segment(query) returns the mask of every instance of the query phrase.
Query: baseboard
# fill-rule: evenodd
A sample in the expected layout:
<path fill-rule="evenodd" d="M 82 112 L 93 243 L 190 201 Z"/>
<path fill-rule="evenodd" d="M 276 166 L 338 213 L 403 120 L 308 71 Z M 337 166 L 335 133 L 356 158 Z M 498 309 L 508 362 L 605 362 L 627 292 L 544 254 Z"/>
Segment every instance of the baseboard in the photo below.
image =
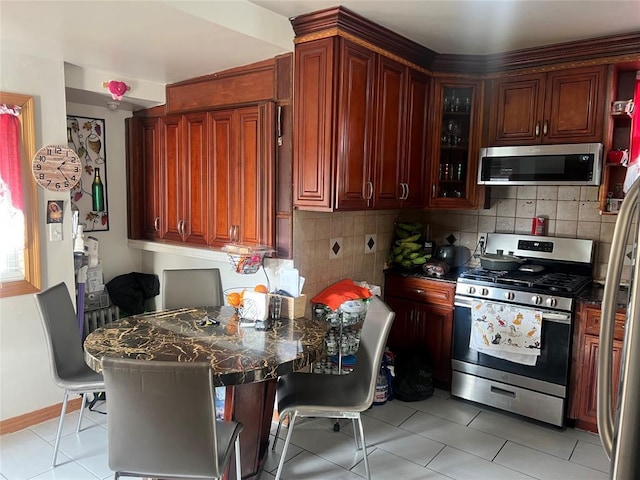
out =
<path fill-rule="evenodd" d="M 24 429 L 51 419 L 58 418 L 61 414 L 62 402 L 48 407 L 4 420 L 0 422 L 0 435 L 11 433 Z M 79 410 L 81 403 L 82 397 L 67 401 L 67 413 L 74 411 Z"/>

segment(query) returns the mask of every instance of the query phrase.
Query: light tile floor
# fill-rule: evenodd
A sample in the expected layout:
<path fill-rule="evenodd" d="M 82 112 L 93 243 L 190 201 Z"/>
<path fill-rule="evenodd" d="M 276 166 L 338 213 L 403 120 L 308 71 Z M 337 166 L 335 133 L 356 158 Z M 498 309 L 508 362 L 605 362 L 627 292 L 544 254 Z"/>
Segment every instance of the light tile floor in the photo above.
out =
<path fill-rule="evenodd" d="M 433 397 L 422 402 L 406 403 L 395 400 L 368 410 L 363 417 L 371 471 L 373 480 L 518 480 L 522 479 L 559 480 L 607 480 L 608 462 L 596 435 L 573 429 L 560 430 L 451 398 L 446 391 L 437 390 Z M 50 465 L 57 420 L 52 420 L 21 431 L 0 437 L 0 479 L 5 480 L 100 480 L 113 478 L 107 462 L 106 415 L 87 411 L 83 430 L 78 434 L 74 433 L 78 412 L 68 414 L 61 442 L 58 467 L 52 469 Z M 333 431 L 333 421 L 325 419 L 303 419 L 297 421 L 283 471 L 282 479 L 312 479 L 358 480 L 365 476 L 361 451 L 356 451 L 352 428 L 348 421 L 342 421 L 340 432 Z M 273 480 L 286 433 L 284 427 L 275 452 L 269 450 L 261 480 Z M 273 423 L 272 436 L 277 427 Z"/>

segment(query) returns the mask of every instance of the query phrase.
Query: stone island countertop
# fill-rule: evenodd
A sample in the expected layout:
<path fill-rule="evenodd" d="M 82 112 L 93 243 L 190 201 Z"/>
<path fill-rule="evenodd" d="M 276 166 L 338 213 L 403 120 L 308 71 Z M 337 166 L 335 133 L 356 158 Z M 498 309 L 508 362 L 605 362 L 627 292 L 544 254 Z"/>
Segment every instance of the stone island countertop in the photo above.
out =
<path fill-rule="evenodd" d="M 298 370 L 314 361 L 322 352 L 324 336 L 329 324 L 304 318 L 280 319 L 269 331 L 257 330 L 251 326 L 244 326 L 232 307 L 210 307 L 185 308 L 147 313 L 124 318 L 97 330 L 88 335 L 84 343 L 86 363 L 94 370 L 101 371 L 101 359 L 105 356 L 112 356 L 163 361 L 207 362 L 211 364 L 216 385 L 235 385 L 274 379 L 281 375 Z M 205 325 L 205 317 L 220 323 Z"/>

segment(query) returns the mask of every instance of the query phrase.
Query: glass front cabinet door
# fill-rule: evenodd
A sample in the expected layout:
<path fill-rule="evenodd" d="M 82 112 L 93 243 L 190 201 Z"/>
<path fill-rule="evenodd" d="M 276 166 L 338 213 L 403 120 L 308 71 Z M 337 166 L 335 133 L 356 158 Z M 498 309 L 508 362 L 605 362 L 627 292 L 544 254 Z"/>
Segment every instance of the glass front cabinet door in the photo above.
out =
<path fill-rule="evenodd" d="M 430 176 L 429 185 L 431 189 L 428 206 L 434 208 L 477 208 L 479 200 L 477 181 L 477 170 L 481 131 L 482 90 L 480 81 L 460 81 L 448 79 L 436 79 L 434 86 L 433 121 Z"/>

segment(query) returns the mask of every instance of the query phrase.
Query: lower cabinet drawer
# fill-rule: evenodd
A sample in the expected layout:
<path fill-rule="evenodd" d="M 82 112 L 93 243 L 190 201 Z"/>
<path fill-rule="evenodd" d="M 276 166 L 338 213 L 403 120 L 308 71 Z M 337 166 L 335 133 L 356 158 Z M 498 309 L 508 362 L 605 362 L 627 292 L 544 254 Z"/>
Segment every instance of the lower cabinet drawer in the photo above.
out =
<path fill-rule="evenodd" d="M 455 290 L 455 284 L 441 281 L 424 279 L 420 278 L 389 275 L 386 277 L 385 290 L 385 295 L 391 295 L 409 300 L 445 306 L 453 306 Z"/>
<path fill-rule="evenodd" d="M 595 335 L 599 335 L 600 331 L 601 317 L 601 312 L 599 308 L 598 309 L 586 308 L 585 311 L 586 318 L 585 329 L 585 333 Z M 624 340 L 626 316 L 624 312 L 620 312 L 615 315 L 614 338 L 616 340 Z"/>

